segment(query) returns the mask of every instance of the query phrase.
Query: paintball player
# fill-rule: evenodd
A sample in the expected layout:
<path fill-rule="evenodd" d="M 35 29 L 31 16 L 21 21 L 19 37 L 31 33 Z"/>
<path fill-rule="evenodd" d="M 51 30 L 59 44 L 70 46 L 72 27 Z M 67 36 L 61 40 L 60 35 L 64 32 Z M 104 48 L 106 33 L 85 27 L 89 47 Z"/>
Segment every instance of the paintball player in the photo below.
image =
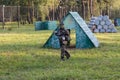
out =
<path fill-rule="evenodd" d="M 56 33 L 55 31 L 55 35 L 58 36 L 61 50 L 61 60 L 65 61 L 64 60 L 64 57 L 65 55 L 68 60 L 70 58 L 70 54 L 69 53 L 66 49 L 67 46 L 70 40 L 69 33 L 70 35 L 69 31 L 64 28 L 64 24 L 62 23 L 61 22 L 60 27 L 57 31 Z"/>

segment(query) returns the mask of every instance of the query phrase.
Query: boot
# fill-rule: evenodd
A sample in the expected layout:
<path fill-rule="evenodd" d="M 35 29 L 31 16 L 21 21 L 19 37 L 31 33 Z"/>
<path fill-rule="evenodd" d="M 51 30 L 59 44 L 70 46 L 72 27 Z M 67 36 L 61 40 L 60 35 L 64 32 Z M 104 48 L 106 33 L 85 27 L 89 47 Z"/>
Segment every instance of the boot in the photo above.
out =
<path fill-rule="evenodd" d="M 61 55 L 61 60 L 64 61 L 64 57 L 62 56 Z"/>
<path fill-rule="evenodd" d="M 65 55 L 68 60 L 70 58 L 70 54 L 66 51 L 65 50 Z"/>

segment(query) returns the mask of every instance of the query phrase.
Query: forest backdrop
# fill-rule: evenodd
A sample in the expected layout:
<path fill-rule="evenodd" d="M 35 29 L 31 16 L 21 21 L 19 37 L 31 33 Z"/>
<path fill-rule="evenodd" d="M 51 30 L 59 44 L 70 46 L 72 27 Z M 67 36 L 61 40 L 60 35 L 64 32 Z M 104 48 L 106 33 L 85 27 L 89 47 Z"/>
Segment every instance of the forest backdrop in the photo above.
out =
<path fill-rule="evenodd" d="M 34 20 L 39 20 L 43 21 L 48 20 L 60 20 L 70 11 L 77 11 L 83 18 L 84 19 L 89 20 L 91 16 L 98 16 L 102 14 L 106 14 L 110 16 L 110 18 L 114 19 L 115 18 L 120 17 L 120 0 L 0 0 L 0 4 L 2 8 L 3 6 L 4 5 L 10 7 L 12 11 L 14 9 L 14 11 L 12 12 L 16 13 L 16 20 L 18 20 L 22 21 L 26 20 L 30 23 L 33 23 Z M 16 6 L 16 9 L 12 8 L 14 6 Z M 5 14 L 11 12 L 10 10 L 9 12 L 5 12 Z M 13 14 L 11 13 L 11 15 L 15 15 Z M 0 8 L 1 10 L 3 9 L 1 8 Z M 1 17 L 2 19 L 2 16 Z"/>

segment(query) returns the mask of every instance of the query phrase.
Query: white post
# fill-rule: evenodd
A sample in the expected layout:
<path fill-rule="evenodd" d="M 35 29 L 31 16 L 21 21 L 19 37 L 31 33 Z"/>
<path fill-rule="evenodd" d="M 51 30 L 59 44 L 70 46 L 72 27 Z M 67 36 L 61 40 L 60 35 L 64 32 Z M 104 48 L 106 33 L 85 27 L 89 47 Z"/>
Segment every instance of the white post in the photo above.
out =
<path fill-rule="evenodd" d="M 4 4 L 2 8 L 3 18 L 3 30 L 4 28 L 4 23 L 5 25 L 4 16 L 4 9 L 5 5 Z"/>

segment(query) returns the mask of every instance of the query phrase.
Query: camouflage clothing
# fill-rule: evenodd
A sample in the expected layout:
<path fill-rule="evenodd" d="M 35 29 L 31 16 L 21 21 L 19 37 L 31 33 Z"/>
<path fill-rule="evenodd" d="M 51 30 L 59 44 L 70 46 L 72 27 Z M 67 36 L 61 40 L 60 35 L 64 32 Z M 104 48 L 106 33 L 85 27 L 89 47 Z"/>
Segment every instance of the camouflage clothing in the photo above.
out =
<path fill-rule="evenodd" d="M 70 56 L 70 55 L 68 51 L 67 50 L 65 45 L 62 45 L 61 48 L 61 59 L 64 60 L 64 57 L 65 55 L 68 60 Z"/>
<path fill-rule="evenodd" d="M 61 50 L 61 59 L 64 60 L 64 57 L 65 55 L 68 60 L 70 56 L 70 55 L 66 48 L 69 40 L 69 31 L 68 31 L 63 28 L 59 28 L 59 29 L 56 34 L 58 36 L 60 44 Z"/>

